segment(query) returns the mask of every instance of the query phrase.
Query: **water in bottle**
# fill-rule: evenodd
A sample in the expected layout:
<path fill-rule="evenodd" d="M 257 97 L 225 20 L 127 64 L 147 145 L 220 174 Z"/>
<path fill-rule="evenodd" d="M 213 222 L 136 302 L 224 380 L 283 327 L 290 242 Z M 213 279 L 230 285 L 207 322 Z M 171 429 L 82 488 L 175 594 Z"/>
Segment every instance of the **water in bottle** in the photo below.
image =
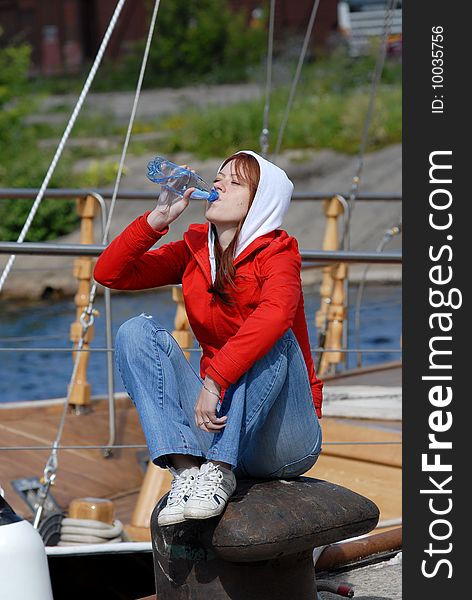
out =
<path fill-rule="evenodd" d="M 147 175 L 150 180 L 161 185 L 161 192 L 159 196 L 158 204 L 170 206 L 173 202 L 183 195 L 186 190 L 191 187 L 196 187 L 195 191 L 191 194 L 190 198 L 197 199 L 203 199 L 212 202 L 218 198 L 218 193 L 216 189 L 208 185 L 200 176 L 188 169 L 181 167 L 162 157 L 157 157 L 148 163 L 148 170 Z"/>

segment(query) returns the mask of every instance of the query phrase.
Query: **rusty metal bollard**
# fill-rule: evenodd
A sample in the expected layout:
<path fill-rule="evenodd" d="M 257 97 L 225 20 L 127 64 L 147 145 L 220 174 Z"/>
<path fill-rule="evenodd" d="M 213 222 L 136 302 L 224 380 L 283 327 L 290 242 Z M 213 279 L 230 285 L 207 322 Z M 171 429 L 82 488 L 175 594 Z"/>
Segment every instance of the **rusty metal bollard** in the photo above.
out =
<path fill-rule="evenodd" d="M 158 600 L 229 600 L 286 600 L 291 597 L 300 600 L 315 600 L 317 591 L 312 551 L 314 547 L 326 545 L 371 531 L 378 523 L 379 511 L 376 505 L 366 498 L 344 487 L 325 481 L 304 477 L 288 480 L 239 480 L 237 488 L 222 516 L 204 520 L 188 520 L 175 526 L 159 527 L 157 520 L 159 512 L 166 505 L 167 495 L 163 497 L 154 510 L 151 520 L 156 590 Z"/>

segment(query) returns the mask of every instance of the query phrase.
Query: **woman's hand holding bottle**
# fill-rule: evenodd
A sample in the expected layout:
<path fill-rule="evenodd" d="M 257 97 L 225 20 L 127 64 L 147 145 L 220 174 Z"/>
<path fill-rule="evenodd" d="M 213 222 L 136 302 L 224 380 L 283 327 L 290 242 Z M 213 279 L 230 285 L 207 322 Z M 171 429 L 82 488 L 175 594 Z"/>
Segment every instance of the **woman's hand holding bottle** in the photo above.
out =
<path fill-rule="evenodd" d="M 182 196 L 175 200 L 171 205 L 163 204 L 158 202 L 154 210 L 150 212 L 147 218 L 147 221 L 150 226 L 157 231 L 162 230 L 179 217 L 182 212 L 186 209 L 190 201 L 191 194 L 195 191 L 195 187 L 189 187 Z M 188 170 L 188 165 L 179 165 Z"/>
<path fill-rule="evenodd" d="M 158 204 L 153 211 L 150 212 L 147 218 L 147 221 L 152 228 L 158 231 L 163 229 L 179 217 L 182 212 L 186 209 L 190 201 L 190 196 L 196 188 L 189 188 L 182 197 L 181 197 L 170 206 Z"/>

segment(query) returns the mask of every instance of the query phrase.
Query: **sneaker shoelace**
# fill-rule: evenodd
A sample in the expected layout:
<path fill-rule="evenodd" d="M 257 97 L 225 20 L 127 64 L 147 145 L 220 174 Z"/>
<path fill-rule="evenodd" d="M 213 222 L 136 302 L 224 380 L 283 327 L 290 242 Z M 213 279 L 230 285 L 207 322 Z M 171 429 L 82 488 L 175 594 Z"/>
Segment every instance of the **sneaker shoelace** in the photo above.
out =
<path fill-rule="evenodd" d="M 195 477 L 192 473 L 187 475 L 179 475 L 174 478 L 171 484 L 171 487 L 168 498 L 167 505 L 169 505 L 180 502 L 185 494 L 189 494 L 195 480 Z"/>
<path fill-rule="evenodd" d="M 215 493 L 220 483 L 223 479 L 223 474 L 219 468 L 212 464 L 207 463 L 202 466 L 197 476 L 197 482 L 192 495 L 192 498 L 201 500 L 206 499 L 211 499 Z"/>

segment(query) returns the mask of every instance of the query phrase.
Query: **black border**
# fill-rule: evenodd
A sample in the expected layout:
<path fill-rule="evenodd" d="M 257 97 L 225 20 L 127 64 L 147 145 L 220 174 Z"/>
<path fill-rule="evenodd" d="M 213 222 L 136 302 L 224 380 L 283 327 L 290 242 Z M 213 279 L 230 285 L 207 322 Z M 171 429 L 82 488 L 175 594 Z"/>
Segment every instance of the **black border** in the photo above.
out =
<path fill-rule="evenodd" d="M 471 394 L 468 372 L 472 373 L 471 356 L 469 307 L 467 291 L 469 281 L 472 235 L 472 205 L 466 173 L 472 174 L 472 164 L 468 166 L 469 158 L 470 102 L 467 91 L 471 72 L 470 23 L 466 15 L 467 3 L 431 0 L 420 2 L 411 0 L 403 3 L 403 271 L 403 459 L 403 599 L 422 598 L 444 600 L 470 597 L 470 587 L 467 578 L 469 555 L 465 546 L 471 529 L 467 511 L 472 479 L 469 459 L 471 452 L 467 442 L 471 437 L 468 406 Z M 452 449 L 441 452 L 441 460 L 452 464 L 452 473 L 437 473 L 438 482 L 452 474 L 451 494 L 430 496 L 420 493 L 421 489 L 435 487 L 427 484 L 429 474 L 422 471 L 421 454 L 428 452 L 429 414 L 435 409 L 429 402 L 428 391 L 433 383 L 422 380 L 422 375 L 428 374 L 430 337 L 436 334 L 429 328 L 428 317 L 433 312 L 428 299 L 430 285 L 429 270 L 432 265 L 428 252 L 430 245 L 437 248 L 446 243 L 450 243 L 453 253 L 451 261 L 441 260 L 444 266 L 451 265 L 454 276 L 449 286 L 461 290 L 463 305 L 451 311 L 453 320 L 451 350 L 453 400 L 447 409 L 452 413 L 452 428 L 437 438 L 452 440 Z M 447 186 L 454 197 L 450 210 L 454 221 L 448 233 L 454 239 L 445 241 L 446 232 L 436 231 L 429 226 L 429 196 L 434 186 L 429 181 L 429 153 L 439 150 L 452 150 L 452 184 Z M 444 114 L 433 114 L 430 107 L 435 94 L 432 88 L 432 29 L 435 25 L 444 27 Z M 442 542 L 431 540 L 429 526 L 436 517 L 429 511 L 428 502 L 430 497 L 453 500 L 451 512 L 447 516 L 453 529 L 450 538 Z M 449 542 L 453 544 L 450 552 L 429 557 L 424 551 L 431 541 L 443 550 Z M 452 571 L 446 563 L 440 565 L 435 576 L 426 578 L 421 569 L 423 560 L 428 559 L 426 570 L 432 573 L 441 558 L 450 560 Z"/>

